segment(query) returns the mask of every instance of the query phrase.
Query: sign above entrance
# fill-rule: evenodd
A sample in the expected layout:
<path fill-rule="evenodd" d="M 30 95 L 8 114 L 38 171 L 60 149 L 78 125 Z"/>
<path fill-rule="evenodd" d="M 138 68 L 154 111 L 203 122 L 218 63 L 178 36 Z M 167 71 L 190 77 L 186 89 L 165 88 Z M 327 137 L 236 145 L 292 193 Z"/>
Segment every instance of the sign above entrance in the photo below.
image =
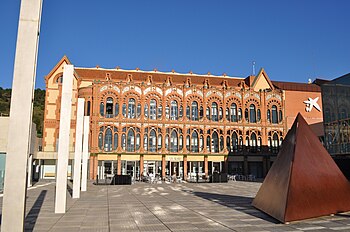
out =
<path fill-rule="evenodd" d="M 167 156 L 165 157 L 166 161 L 178 162 L 183 161 L 183 156 Z"/>

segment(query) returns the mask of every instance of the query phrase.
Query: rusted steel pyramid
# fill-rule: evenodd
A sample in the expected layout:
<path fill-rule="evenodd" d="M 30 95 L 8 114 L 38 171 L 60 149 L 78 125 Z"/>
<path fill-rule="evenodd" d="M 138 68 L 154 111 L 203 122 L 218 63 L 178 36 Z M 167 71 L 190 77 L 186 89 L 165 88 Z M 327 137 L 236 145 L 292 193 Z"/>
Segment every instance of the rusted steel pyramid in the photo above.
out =
<path fill-rule="evenodd" d="M 252 204 L 255 207 L 284 223 L 299 220 L 343 212 L 350 211 L 350 184 L 319 140 L 313 133 L 302 116 L 299 113 L 292 127 L 287 134 L 276 160 L 269 171 Z"/>

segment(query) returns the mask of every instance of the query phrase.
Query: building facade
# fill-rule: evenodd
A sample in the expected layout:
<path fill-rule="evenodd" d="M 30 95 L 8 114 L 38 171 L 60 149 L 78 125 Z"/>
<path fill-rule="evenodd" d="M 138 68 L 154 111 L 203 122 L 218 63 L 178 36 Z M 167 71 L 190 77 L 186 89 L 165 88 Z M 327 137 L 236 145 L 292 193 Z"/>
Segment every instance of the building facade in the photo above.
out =
<path fill-rule="evenodd" d="M 201 178 L 206 178 L 214 172 L 222 172 L 232 174 L 253 175 L 259 178 L 265 176 L 276 156 L 280 146 L 297 113 L 301 112 L 310 124 L 322 122 L 322 111 L 320 87 L 313 84 L 278 82 L 271 81 L 263 68 L 257 75 L 244 78 L 226 76 L 203 75 L 168 72 L 133 70 L 95 68 L 75 68 L 75 76 L 73 86 L 71 137 L 71 158 L 73 157 L 75 133 L 75 116 L 78 97 L 85 99 L 85 115 L 90 115 L 90 179 L 103 178 L 109 175 L 118 174 L 130 174 L 136 179 L 145 174 L 154 174 L 162 177 L 175 175 L 188 180 L 199 174 Z M 46 95 L 43 144 L 43 151 L 38 156 L 47 167 L 54 164 L 57 152 L 59 134 L 60 100 L 63 66 L 71 62 L 65 56 L 46 77 Z M 319 110 L 312 108 L 306 101 L 310 98 L 318 100 L 321 106 Z"/>
<path fill-rule="evenodd" d="M 330 81 L 324 81 L 321 85 L 323 101 L 323 105 L 325 140 L 325 146 L 345 175 L 350 179 L 350 172 L 349 168 L 350 162 L 350 73 Z"/>

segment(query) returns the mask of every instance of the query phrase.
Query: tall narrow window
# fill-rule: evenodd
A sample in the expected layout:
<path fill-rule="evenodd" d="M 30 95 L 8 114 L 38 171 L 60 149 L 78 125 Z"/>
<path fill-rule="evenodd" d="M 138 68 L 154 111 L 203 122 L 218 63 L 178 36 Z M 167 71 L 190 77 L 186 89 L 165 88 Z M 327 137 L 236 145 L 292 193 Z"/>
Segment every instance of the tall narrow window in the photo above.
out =
<path fill-rule="evenodd" d="M 179 137 L 179 150 L 182 150 L 183 148 L 183 137 L 181 134 Z"/>
<path fill-rule="evenodd" d="M 179 111 L 179 117 L 182 118 L 183 116 L 183 107 L 181 104 Z"/>
<path fill-rule="evenodd" d="M 206 109 L 206 117 L 209 121 L 210 119 L 210 110 L 208 106 Z"/>
<path fill-rule="evenodd" d="M 171 134 L 170 143 L 170 151 L 173 152 L 177 152 L 178 150 L 178 138 L 177 133 L 174 129 Z"/>
<path fill-rule="evenodd" d="M 114 141 L 113 145 L 114 143 L 113 150 L 116 150 L 118 147 L 118 134 L 116 133 L 114 133 Z"/>
<path fill-rule="evenodd" d="M 204 138 L 202 134 L 200 137 L 200 141 L 199 148 L 200 146 L 200 151 L 203 151 L 204 147 Z"/>
<path fill-rule="evenodd" d="M 279 122 L 282 122 L 283 120 L 283 116 L 282 118 L 283 114 L 282 116 L 282 110 L 279 110 Z"/>
<path fill-rule="evenodd" d="M 141 114 L 141 105 L 142 104 L 138 103 L 137 108 L 137 118 L 139 118 Z"/>
<path fill-rule="evenodd" d="M 197 121 L 198 119 L 198 103 L 195 101 L 193 101 L 191 106 L 192 110 L 191 108 L 192 113 L 191 111 L 192 115 L 191 116 L 192 120 Z"/>
<path fill-rule="evenodd" d="M 135 133 L 133 129 L 129 129 L 127 136 L 127 151 L 130 152 L 134 152 L 135 150 Z"/>
<path fill-rule="evenodd" d="M 238 137 L 236 132 L 232 133 L 232 149 L 230 150 L 237 152 L 238 150 Z"/>
<path fill-rule="evenodd" d="M 144 106 L 144 114 L 147 119 L 148 117 L 148 106 L 147 102 Z"/>
<path fill-rule="evenodd" d="M 147 133 L 145 133 L 144 138 L 144 150 L 147 151 L 148 151 L 148 137 Z"/>
<path fill-rule="evenodd" d="M 123 132 L 121 140 L 121 145 L 123 150 L 126 150 L 126 136 Z"/>
<path fill-rule="evenodd" d="M 219 109 L 219 120 L 222 120 L 223 116 L 223 110 L 221 106 Z"/>
<path fill-rule="evenodd" d="M 186 140 L 186 148 L 189 152 L 190 150 L 190 137 L 191 136 L 187 135 Z"/>
<path fill-rule="evenodd" d="M 149 145 L 149 151 L 151 152 L 155 152 L 156 150 L 156 141 L 157 143 L 156 139 L 157 141 L 156 133 L 154 129 L 153 128 L 150 132 Z"/>
<path fill-rule="evenodd" d="M 218 121 L 218 106 L 216 102 L 213 102 L 212 104 L 212 108 L 211 117 L 213 121 Z"/>
<path fill-rule="evenodd" d="M 100 132 L 98 138 L 98 145 L 100 150 L 104 149 L 103 148 L 103 134 L 104 133 Z"/>
<path fill-rule="evenodd" d="M 201 106 L 200 109 L 199 114 L 199 118 L 202 119 L 204 114 L 203 110 L 203 106 Z"/>
<path fill-rule="evenodd" d="M 277 109 L 276 105 L 273 105 L 272 108 L 272 122 L 273 124 L 277 124 L 278 122 L 277 111 Z"/>
<path fill-rule="evenodd" d="M 187 119 L 190 119 L 190 108 L 188 105 L 186 108 L 186 115 Z"/>
<path fill-rule="evenodd" d="M 137 133 L 136 138 L 136 150 L 139 150 L 141 145 L 141 140 L 140 133 Z"/>
<path fill-rule="evenodd" d="M 116 103 L 115 106 L 115 117 L 117 117 L 119 113 L 119 103 Z"/>
<path fill-rule="evenodd" d="M 150 102 L 150 119 L 151 119 L 155 120 L 156 118 L 156 113 L 157 105 L 156 100 L 152 99 Z"/>
<path fill-rule="evenodd" d="M 207 136 L 207 141 L 206 146 L 207 144 L 207 151 L 210 152 L 211 152 L 211 145 L 210 147 L 211 143 L 211 139 L 210 136 Z"/>
<path fill-rule="evenodd" d="M 261 112 L 259 108 L 257 111 L 257 122 L 260 122 L 261 118 Z"/>
<path fill-rule="evenodd" d="M 130 97 L 128 104 L 128 118 L 136 118 L 136 110 L 135 99 L 131 98 Z"/>
<path fill-rule="evenodd" d="M 255 133 L 252 133 L 251 136 L 250 144 L 251 148 L 252 151 L 255 152 L 256 152 L 257 148 L 257 138 Z"/>
<path fill-rule="evenodd" d="M 159 152 L 161 150 L 162 146 L 162 135 L 160 134 L 158 134 L 157 149 Z"/>
<path fill-rule="evenodd" d="M 256 108 L 254 104 L 251 104 L 250 107 L 250 120 L 248 120 L 252 123 L 256 123 Z"/>
<path fill-rule="evenodd" d="M 192 148 L 191 151 L 194 152 L 199 152 L 198 139 L 198 133 L 195 131 L 193 131 L 191 138 L 191 144 Z"/>
<path fill-rule="evenodd" d="M 267 121 L 270 122 L 271 122 L 271 114 L 269 108 L 267 111 Z"/>
<path fill-rule="evenodd" d="M 157 118 L 160 119 L 162 118 L 162 113 L 163 109 L 162 111 L 162 106 L 160 103 L 158 107 Z"/>
<path fill-rule="evenodd" d="M 127 104 L 123 103 L 122 108 L 122 113 L 125 118 L 126 116 L 126 105 Z"/>
<path fill-rule="evenodd" d="M 100 104 L 100 114 L 103 118 L 104 114 L 104 104 L 102 101 Z"/>
<path fill-rule="evenodd" d="M 234 102 L 233 104 L 231 104 L 230 110 L 231 122 L 237 122 L 237 106 Z"/>
<path fill-rule="evenodd" d="M 173 120 L 177 120 L 178 118 L 178 106 L 177 101 L 174 100 L 172 101 L 171 102 L 170 115 L 170 119 Z"/>
<path fill-rule="evenodd" d="M 112 150 L 112 130 L 109 128 L 108 128 L 105 133 L 104 148 L 105 151 L 108 152 Z"/>
<path fill-rule="evenodd" d="M 113 111 L 113 106 L 114 106 L 113 102 L 113 98 L 109 97 L 106 100 L 106 118 L 112 118 L 114 116 Z"/>
<path fill-rule="evenodd" d="M 220 151 L 223 151 L 224 147 L 224 137 L 222 136 L 220 136 Z"/>
<path fill-rule="evenodd" d="M 242 119 L 242 110 L 240 107 L 238 110 L 238 121 L 241 121 Z"/>
<path fill-rule="evenodd" d="M 216 131 L 214 131 L 212 135 L 212 141 L 211 152 L 216 153 L 220 152 L 219 151 L 219 140 L 218 135 Z"/>

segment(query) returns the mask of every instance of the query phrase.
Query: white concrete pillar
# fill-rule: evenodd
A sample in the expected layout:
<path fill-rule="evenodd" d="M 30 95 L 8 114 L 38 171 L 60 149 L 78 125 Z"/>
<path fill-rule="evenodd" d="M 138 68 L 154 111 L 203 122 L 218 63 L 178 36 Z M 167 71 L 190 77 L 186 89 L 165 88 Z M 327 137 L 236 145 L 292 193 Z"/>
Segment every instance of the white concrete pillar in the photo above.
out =
<path fill-rule="evenodd" d="M 66 213 L 66 205 L 67 183 L 67 176 L 69 153 L 70 127 L 71 121 L 72 87 L 73 86 L 74 66 L 72 65 L 65 65 L 64 68 L 63 74 L 62 93 L 61 102 L 60 117 L 59 136 L 58 153 L 56 171 L 56 184 L 55 207 L 55 213 Z"/>
<path fill-rule="evenodd" d="M 32 174 L 33 159 L 33 155 L 30 154 L 28 158 L 27 167 L 27 187 L 31 187 L 32 185 L 32 176 L 33 172 Z"/>
<path fill-rule="evenodd" d="M 88 175 L 87 170 L 89 155 L 89 134 L 90 128 L 89 130 L 90 117 L 88 116 L 84 116 L 84 130 L 83 135 L 84 133 L 83 140 L 83 150 L 82 169 L 82 176 L 81 191 L 86 191 L 87 189 L 87 181 Z"/>
<path fill-rule="evenodd" d="M 26 197 L 27 167 L 27 160 L 29 153 L 29 148 L 31 129 L 34 89 L 36 70 L 38 44 L 41 12 L 42 7 L 42 0 L 22 0 L 20 10 L 14 68 L 10 113 L 7 151 L 6 160 L 4 191 L 2 210 L 1 231 L 24 231 L 24 222 Z"/>
<path fill-rule="evenodd" d="M 74 162 L 73 177 L 73 191 L 72 198 L 79 198 L 80 196 L 80 192 L 81 172 L 81 161 L 82 155 L 83 137 L 84 109 L 84 105 L 85 99 L 83 98 L 78 98 L 77 114 L 76 125 L 76 129 L 75 150 Z"/>

